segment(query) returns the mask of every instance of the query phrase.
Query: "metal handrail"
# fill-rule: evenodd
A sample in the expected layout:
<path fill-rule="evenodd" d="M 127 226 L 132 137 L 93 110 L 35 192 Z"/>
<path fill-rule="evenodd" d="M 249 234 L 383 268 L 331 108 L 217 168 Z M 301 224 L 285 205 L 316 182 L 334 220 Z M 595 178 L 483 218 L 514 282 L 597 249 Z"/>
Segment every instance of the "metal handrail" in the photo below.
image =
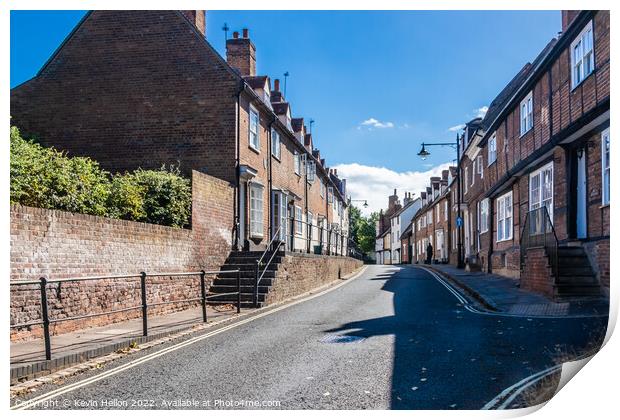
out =
<path fill-rule="evenodd" d="M 156 273 L 148 274 L 144 272 L 137 274 L 108 275 L 70 278 L 48 280 L 43 276 L 37 281 L 22 281 L 10 282 L 10 286 L 40 285 L 41 316 L 40 320 L 10 325 L 10 328 L 22 328 L 37 325 L 42 325 L 45 345 L 46 360 L 51 360 L 50 324 L 114 314 L 142 309 L 143 336 L 148 336 L 148 307 L 161 305 L 201 301 L 203 322 L 207 322 L 206 302 L 211 298 L 237 294 L 237 313 L 240 313 L 241 297 L 240 269 L 228 270 L 182 272 Z M 47 299 L 48 295 L 47 288 L 48 283 L 55 283 L 60 284 L 64 282 L 74 282 L 98 280 L 118 279 L 119 278 L 140 278 L 140 289 L 141 305 L 102 312 L 55 319 L 50 319 Z M 171 277 L 188 276 L 199 275 L 200 281 L 201 297 L 169 301 L 148 302 L 146 294 L 147 288 L 146 277 Z M 205 275 L 216 275 L 226 273 L 237 273 L 237 291 L 224 293 L 213 294 L 207 295 Z"/>
<path fill-rule="evenodd" d="M 283 242 L 281 239 L 278 239 L 277 245 L 273 250 L 273 252 L 270 258 L 261 274 L 260 269 L 264 258 L 268 251 L 273 247 L 276 242 L 276 238 L 280 238 L 279 237 L 282 225 L 281 222 L 262 255 L 256 262 L 255 271 L 255 280 L 253 298 L 253 306 L 256 307 L 258 306 L 258 287 L 260 282 L 264 276 L 267 269 L 273 260 L 279 249 Z"/>

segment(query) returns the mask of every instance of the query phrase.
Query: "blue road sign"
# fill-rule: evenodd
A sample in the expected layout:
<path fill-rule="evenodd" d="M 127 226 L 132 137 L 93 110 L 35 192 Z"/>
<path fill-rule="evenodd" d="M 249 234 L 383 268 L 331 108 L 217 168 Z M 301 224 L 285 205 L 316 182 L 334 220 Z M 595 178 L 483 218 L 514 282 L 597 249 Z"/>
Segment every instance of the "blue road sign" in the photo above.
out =
<path fill-rule="evenodd" d="M 460 217 L 457 217 L 456 222 L 457 226 L 460 227 L 463 225 L 463 221 L 462 217 L 458 216 Z"/>

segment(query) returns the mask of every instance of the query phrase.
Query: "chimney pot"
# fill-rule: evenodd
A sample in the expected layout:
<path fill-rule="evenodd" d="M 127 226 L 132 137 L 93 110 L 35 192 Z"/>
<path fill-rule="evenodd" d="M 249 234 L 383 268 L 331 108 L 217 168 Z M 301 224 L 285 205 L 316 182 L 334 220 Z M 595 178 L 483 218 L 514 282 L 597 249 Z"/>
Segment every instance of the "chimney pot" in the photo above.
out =
<path fill-rule="evenodd" d="M 233 33 L 233 37 L 234 39 L 238 39 L 239 37 L 239 33 L 238 31 L 234 31 Z"/>
<path fill-rule="evenodd" d="M 275 79 L 274 82 L 274 91 L 279 91 L 280 89 L 280 81 L 279 79 Z"/>
<path fill-rule="evenodd" d="M 244 28 L 243 31 L 243 38 L 248 38 L 249 36 L 249 30 L 246 28 Z"/>

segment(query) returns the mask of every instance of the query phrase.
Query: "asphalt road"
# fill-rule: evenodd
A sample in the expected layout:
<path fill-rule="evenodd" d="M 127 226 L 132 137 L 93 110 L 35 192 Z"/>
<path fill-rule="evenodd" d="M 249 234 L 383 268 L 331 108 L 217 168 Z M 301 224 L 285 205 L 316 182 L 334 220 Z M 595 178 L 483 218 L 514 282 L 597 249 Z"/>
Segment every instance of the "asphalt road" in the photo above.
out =
<path fill-rule="evenodd" d="M 57 397 L 64 403 L 49 408 L 164 408 L 188 405 L 193 408 L 359 409 L 367 408 L 420 409 L 479 409 L 504 389 L 534 373 L 556 364 L 559 357 L 579 354 L 603 337 L 607 318 L 583 318 L 561 319 L 505 317 L 471 313 L 442 285 L 424 270 L 412 267 L 369 266 L 363 275 L 336 290 L 220 333 Z M 55 389 L 48 385 L 37 394 Z"/>

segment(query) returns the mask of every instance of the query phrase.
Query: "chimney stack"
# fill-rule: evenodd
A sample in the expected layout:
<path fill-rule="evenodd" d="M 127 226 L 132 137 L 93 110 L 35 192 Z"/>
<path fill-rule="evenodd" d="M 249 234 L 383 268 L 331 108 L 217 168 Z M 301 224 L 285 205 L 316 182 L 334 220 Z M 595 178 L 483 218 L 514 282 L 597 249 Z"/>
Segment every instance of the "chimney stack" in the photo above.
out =
<path fill-rule="evenodd" d="M 202 35 L 206 37 L 206 14 L 205 10 L 184 10 L 180 12 L 195 26 Z"/>
<path fill-rule="evenodd" d="M 239 38 L 239 32 L 237 31 L 233 32 L 233 38 L 226 41 L 226 56 L 228 64 L 235 69 L 237 69 L 242 76 L 256 76 L 256 48 L 249 38 L 249 32 L 247 28 L 243 28 L 243 38 Z"/>
<path fill-rule="evenodd" d="M 280 81 L 279 79 L 275 79 L 274 82 L 274 89 L 272 90 L 277 91 L 279 92 L 280 90 Z"/>

